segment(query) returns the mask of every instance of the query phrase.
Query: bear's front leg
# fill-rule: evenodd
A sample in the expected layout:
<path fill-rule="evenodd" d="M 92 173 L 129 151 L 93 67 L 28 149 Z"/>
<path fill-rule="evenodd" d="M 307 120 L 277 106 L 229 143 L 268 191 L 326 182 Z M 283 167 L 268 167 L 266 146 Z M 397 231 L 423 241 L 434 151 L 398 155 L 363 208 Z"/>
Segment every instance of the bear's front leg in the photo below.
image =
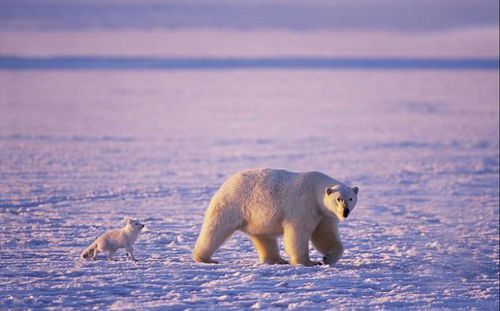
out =
<path fill-rule="evenodd" d="M 281 258 L 279 253 L 279 249 L 276 237 L 272 236 L 264 235 L 258 236 L 250 236 L 252 242 L 259 256 L 261 263 L 272 264 L 288 264 L 289 262 Z"/>
<path fill-rule="evenodd" d="M 298 227 L 294 225 L 286 225 L 284 228 L 284 246 L 287 253 L 290 259 L 290 263 L 293 265 L 303 265 L 308 266 L 321 265 L 321 262 L 315 262 L 310 260 L 309 255 L 309 239 L 311 235 L 310 230 L 307 230 L 307 228 Z"/>
<path fill-rule="evenodd" d="M 327 220 L 322 220 L 314 231 L 311 239 L 314 246 L 318 251 L 324 255 L 323 259 L 323 263 L 332 265 L 338 261 L 341 257 L 344 251 L 343 245 L 339 237 L 338 232 L 335 226 L 331 221 Z"/>
<path fill-rule="evenodd" d="M 339 240 L 337 244 L 333 247 L 324 255 L 323 260 L 324 264 L 334 265 L 342 256 L 344 251 L 344 249 L 342 244 Z"/>

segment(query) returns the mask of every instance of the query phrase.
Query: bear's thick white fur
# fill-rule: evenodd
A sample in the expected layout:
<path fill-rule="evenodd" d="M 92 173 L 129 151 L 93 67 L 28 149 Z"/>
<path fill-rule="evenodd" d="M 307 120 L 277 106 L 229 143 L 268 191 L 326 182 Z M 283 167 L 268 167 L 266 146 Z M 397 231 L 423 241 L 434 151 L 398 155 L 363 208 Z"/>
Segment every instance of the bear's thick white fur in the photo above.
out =
<path fill-rule="evenodd" d="M 316 249 L 324 255 L 324 263 L 332 264 L 338 261 L 344 250 L 338 232 L 338 222 L 345 219 L 357 203 L 358 187 L 352 188 L 320 172 L 293 173 L 285 170 L 267 169 L 254 169 L 238 173 L 227 179 L 213 197 L 206 211 L 204 222 L 193 252 L 193 257 L 196 262 L 218 263 L 210 258 L 213 254 L 234 231 L 239 230 L 249 235 L 262 263 L 278 264 L 289 263 L 280 257 L 277 239 L 279 235 L 284 235 L 284 247 L 292 265 L 314 265 L 320 263 L 311 261 L 309 257 L 309 241 L 311 241 Z"/>

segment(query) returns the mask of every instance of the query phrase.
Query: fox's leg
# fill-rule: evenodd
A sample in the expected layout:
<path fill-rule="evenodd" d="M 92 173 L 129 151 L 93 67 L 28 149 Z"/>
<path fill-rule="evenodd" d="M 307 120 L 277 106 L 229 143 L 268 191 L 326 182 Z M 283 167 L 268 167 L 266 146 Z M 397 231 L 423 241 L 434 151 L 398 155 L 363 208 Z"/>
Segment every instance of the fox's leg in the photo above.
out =
<path fill-rule="evenodd" d="M 113 254 L 117 251 L 115 250 L 108 250 L 108 255 L 107 259 L 111 261 L 113 260 L 112 258 Z"/>
<path fill-rule="evenodd" d="M 92 250 L 91 251 L 91 260 L 95 260 L 97 255 L 98 255 L 99 251 L 97 247 Z"/>
<path fill-rule="evenodd" d="M 126 246 L 126 251 L 127 255 L 131 260 L 136 261 L 138 260 L 134 257 L 133 250 L 132 246 L 130 245 L 131 246 Z"/>

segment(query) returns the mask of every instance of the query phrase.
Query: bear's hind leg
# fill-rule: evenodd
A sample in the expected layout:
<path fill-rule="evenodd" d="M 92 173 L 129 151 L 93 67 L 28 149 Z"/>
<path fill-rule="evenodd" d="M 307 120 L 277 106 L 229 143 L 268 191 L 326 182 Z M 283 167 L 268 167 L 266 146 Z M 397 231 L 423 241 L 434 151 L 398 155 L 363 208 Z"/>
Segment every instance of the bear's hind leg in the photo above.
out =
<path fill-rule="evenodd" d="M 249 236 L 259 256 L 260 262 L 268 264 L 288 264 L 288 261 L 281 258 L 279 253 L 279 249 L 276 237 L 272 236 L 262 235 L 257 236 Z"/>
<path fill-rule="evenodd" d="M 196 262 L 211 263 L 219 263 L 211 258 L 212 255 L 237 228 L 239 224 L 227 221 L 221 221 L 216 217 L 210 217 L 209 220 L 205 219 L 199 236 L 196 242 L 193 252 L 193 258 Z"/>

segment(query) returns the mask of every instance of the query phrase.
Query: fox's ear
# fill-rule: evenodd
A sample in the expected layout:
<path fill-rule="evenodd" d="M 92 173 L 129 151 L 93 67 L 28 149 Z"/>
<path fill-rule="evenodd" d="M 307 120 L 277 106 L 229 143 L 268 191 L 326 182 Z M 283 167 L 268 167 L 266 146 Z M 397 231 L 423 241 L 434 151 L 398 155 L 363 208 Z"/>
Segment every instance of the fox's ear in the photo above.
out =
<path fill-rule="evenodd" d="M 123 219 L 126 224 L 130 222 L 131 220 L 131 218 L 127 216 L 125 217 L 123 218 L 125 219 Z"/>
<path fill-rule="evenodd" d="M 352 188 L 352 189 L 356 195 L 359 193 L 359 187 L 355 186 Z"/>

